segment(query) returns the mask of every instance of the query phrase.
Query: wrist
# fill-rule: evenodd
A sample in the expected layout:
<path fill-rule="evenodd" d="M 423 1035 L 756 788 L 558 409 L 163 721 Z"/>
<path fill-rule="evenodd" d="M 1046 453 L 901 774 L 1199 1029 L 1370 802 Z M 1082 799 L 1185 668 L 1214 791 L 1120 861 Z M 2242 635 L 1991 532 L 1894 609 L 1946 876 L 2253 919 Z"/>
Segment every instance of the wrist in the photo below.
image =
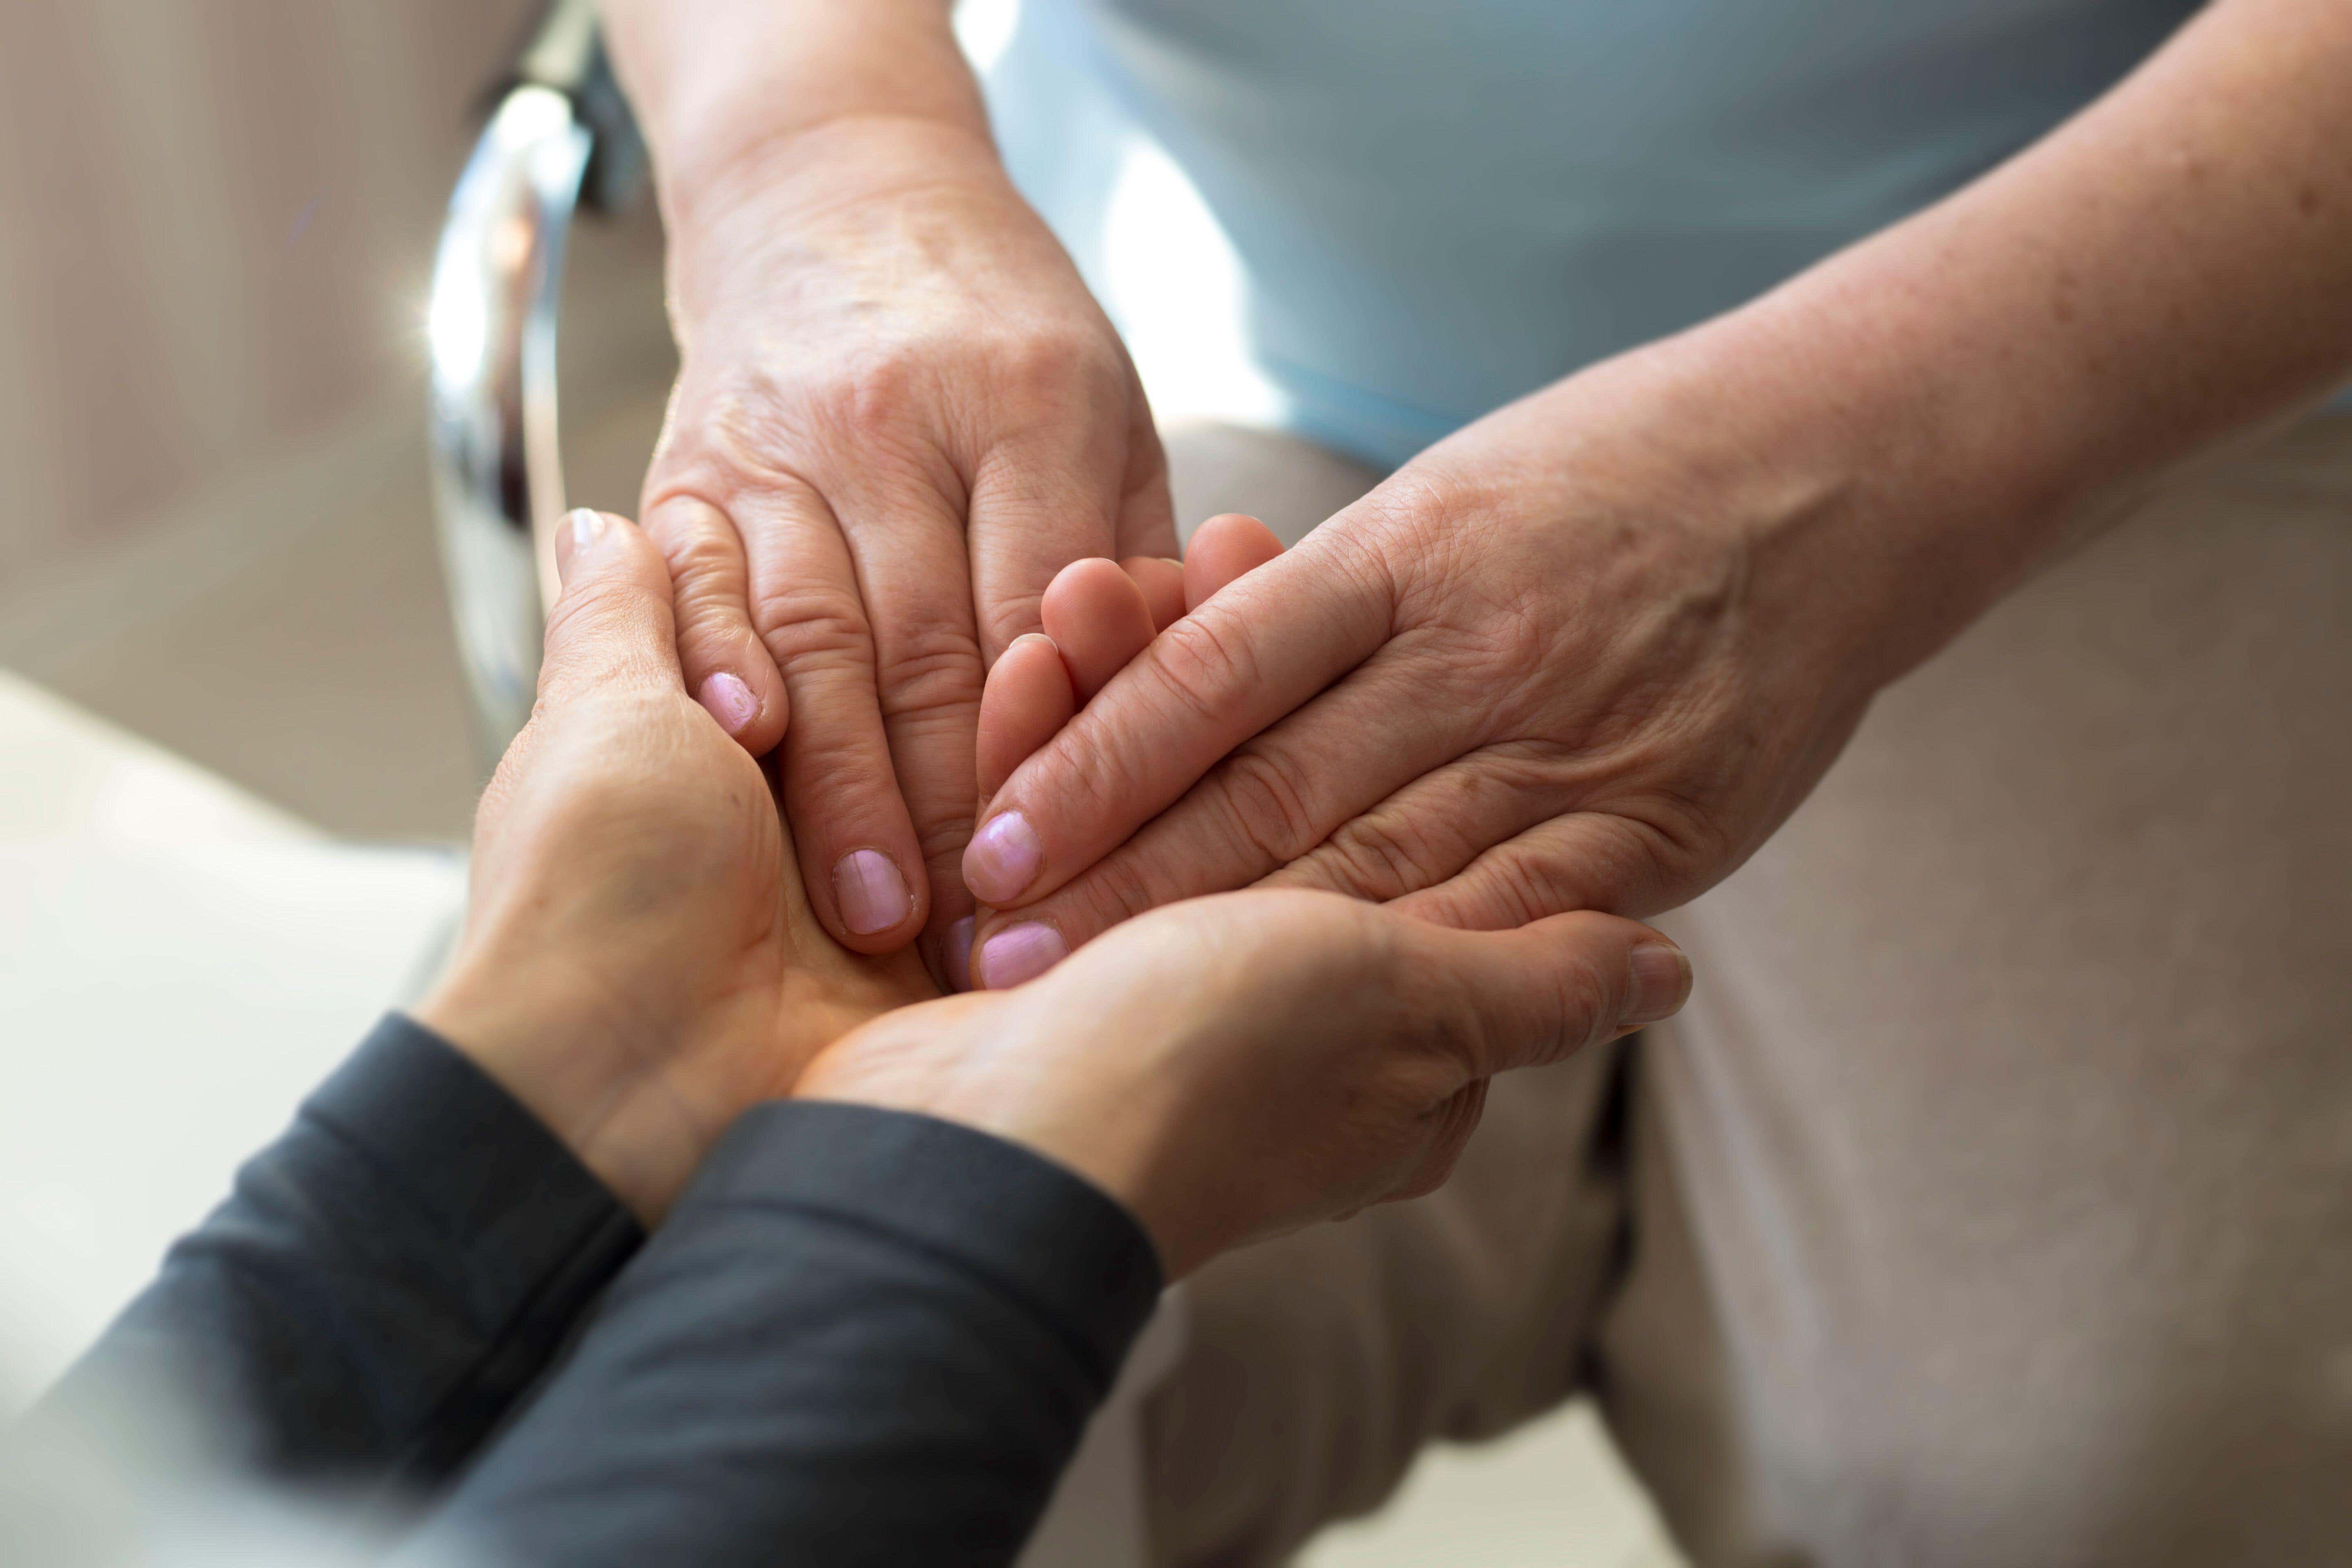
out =
<path fill-rule="evenodd" d="M 713 243 L 756 244 L 743 219 L 761 228 L 796 218 L 814 219 L 873 200 L 918 190 L 969 188 L 994 193 L 1012 189 L 984 121 L 971 125 L 954 118 L 890 110 L 862 110 L 817 120 L 769 121 L 715 130 L 661 166 L 657 186 L 673 258 Z"/>
<path fill-rule="evenodd" d="M 1986 410 L 1978 390 L 1958 376 L 1920 374 L 1906 309 L 1843 310 L 1837 279 L 1785 289 L 1724 317 L 1584 373 L 1596 383 L 1578 403 L 1611 411 L 1579 435 L 1578 446 L 1613 438 L 1706 546 L 1724 551 L 1745 624 L 1760 645 L 1816 650 L 1815 667 L 1866 697 L 1921 663 L 2021 579 L 2054 546 L 2083 497 L 2042 442 L 2019 434 L 2014 414 Z"/>
<path fill-rule="evenodd" d="M 586 974 L 551 975 L 521 964 L 482 964 L 462 957 L 413 1011 L 416 1021 L 441 1037 L 523 1106 L 637 1216 L 650 1226 L 690 1176 L 717 1131 L 664 1107 L 656 1079 L 670 1044 L 659 1025 L 640 1017 L 622 1026 L 626 1011 L 598 1005 L 599 989 Z"/>
<path fill-rule="evenodd" d="M 766 163 L 812 130 L 860 119 L 907 120 L 956 128 L 984 144 L 988 142 L 987 110 L 954 34 L 949 0 L 603 0 L 604 29 L 614 60 L 653 155 L 667 216 L 676 197 L 689 208 L 706 185 L 742 164 Z"/>
<path fill-rule="evenodd" d="M 1099 1053 L 1097 1031 L 1060 1027 L 1072 1010 L 1041 1006 L 1036 994 L 971 993 L 899 1009 L 847 1034 L 816 1055 L 793 1088 L 793 1097 L 858 1103 L 945 1120 L 1025 1148 L 1074 1173 L 1125 1207 L 1151 1237 L 1171 1279 L 1188 1272 L 1213 1249 L 1201 1240 L 1206 1226 L 1191 1187 L 1175 1171 L 1189 1131 L 1198 1133 L 1197 1117 L 1185 1116 L 1174 1088 L 1183 1075 L 1154 1070 L 1151 1050 L 1132 1051 L 1113 1062 Z"/>
<path fill-rule="evenodd" d="M 969 252 L 972 237 L 1004 236 L 1026 226 L 1043 231 L 985 140 L 959 128 L 919 120 L 862 116 L 804 128 L 792 135 L 747 147 L 732 159 L 665 188 L 664 207 L 673 321 L 686 350 L 697 322 L 725 309 L 730 299 L 770 311 L 781 300 L 813 306 L 838 292 L 852 300 L 892 292 L 950 252 Z"/>

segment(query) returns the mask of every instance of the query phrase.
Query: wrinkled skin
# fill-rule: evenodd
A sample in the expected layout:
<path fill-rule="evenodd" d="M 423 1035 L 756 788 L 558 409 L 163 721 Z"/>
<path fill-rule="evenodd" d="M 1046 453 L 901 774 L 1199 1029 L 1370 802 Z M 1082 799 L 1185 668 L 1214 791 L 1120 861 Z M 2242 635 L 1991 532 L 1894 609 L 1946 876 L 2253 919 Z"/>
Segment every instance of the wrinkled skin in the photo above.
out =
<path fill-rule="evenodd" d="M 935 973 L 939 934 L 971 910 L 956 868 L 974 814 L 974 735 L 985 668 L 1018 637 L 1039 629 L 1039 598 L 1057 569 L 1081 557 L 1175 554 L 1163 457 L 1139 384 L 1117 335 L 1053 237 L 1009 184 L 984 142 L 939 126 L 869 124 L 803 137 L 789 170 L 758 169 L 672 213 L 672 310 L 683 365 L 644 493 L 643 516 L 677 580 L 680 645 L 688 684 L 713 708 L 755 755 L 782 742 L 780 777 L 811 900 L 828 931 L 858 952 L 891 952 L 928 929 Z M 845 907 L 834 868 L 860 848 L 880 852 L 911 885 L 886 908 Z M 734 710 L 709 683 L 722 674 L 743 683 Z"/>
<path fill-rule="evenodd" d="M 1044 850 L 1025 887 L 969 855 L 966 879 L 998 909 L 980 942 L 1024 921 L 1047 923 L 1073 948 L 1145 908 L 1256 880 L 1345 891 L 1454 925 L 1496 929 L 1578 907 L 1641 917 L 1684 902 L 1751 854 L 1818 779 L 1859 720 L 1881 669 L 1835 617 L 1808 613 L 1822 588 L 1783 563 L 1782 545 L 1846 503 L 1833 472 L 1817 480 L 1790 462 L 1767 474 L 1686 468 L 1641 440 L 1643 399 L 1585 376 L 1489 416 L 1408 465 L 1371 494 L 1159 638 L 1058 738 L 1017 771 L 989 809 L 1027 816 Z"/>

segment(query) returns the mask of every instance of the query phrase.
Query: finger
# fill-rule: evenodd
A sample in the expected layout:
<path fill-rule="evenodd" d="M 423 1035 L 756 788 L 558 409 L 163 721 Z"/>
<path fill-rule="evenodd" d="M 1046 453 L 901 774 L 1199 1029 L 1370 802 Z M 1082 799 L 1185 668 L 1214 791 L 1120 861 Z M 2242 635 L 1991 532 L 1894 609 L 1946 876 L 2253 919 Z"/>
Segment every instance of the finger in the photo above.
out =
<path fill-rule="evenodd" d="M 1167 627 L 1185 613 L 1184 570 L 1181 561 L 1154 556 L 1129 556 L 1118 563 L 1135 583 L 1149 605 L 1155 633 Z"/>
<path fill-rule="evenodd" d="M 580 508 L 562 518 L 553 544 L 562 589 L 547 620 L 539 688 L 542 700 L 558 705 L 577 692 L 618 689 L 656 693 L 682 693 L 668 574 L 659 552 L 642 531 L 624 518 Z"/>
<path fill-rule="evenodd" d="M 1204 521 L 1195 531 L 1186 552 L 1183 565 L 1184 605 L 1188 613 L 1206 604 L 1214 594 L 1284 552 L 1281 542 L 1265 523 L 1244 513 L 1223 513 Z"/>
<path fill-rule="evenodd" d="M 969 549 L 971 595 L 983 659 L 992 664 L 1016 637 L 1043 630 L 1040 601 L 1057 574 L 1075 561 L 1118 554 L 1118 474 L 1099 472 L 1103 458 L 1087 446 L 1081 430 L 1065 439 L 1012 442 L 990 453 L 974 474 L 971 489 Z"/>
<path fill-rule="evenodd" d="M 1015 640 L 989 672 L 980 710 L 976 753 L 980 800 L 984 802 L 1010 775 L 1018 763 L 1056 734 L 1076 712 L 1077 700 L 1065 658 L 1050 637 L 1034 634 Z"/>
<path fill-rule="evenodd" d="M 1458 1047 L 1463 1070 L 1472 1080 L 1518 1068 L 1542 1066 L 1675 1013 L 1688 995 L 1692 970 L 1682 951 L 1662 934 L 1637 922 L 1593 911 L 1573 911 L 1508 931 L 1463 931 L 1393 916 L 1410 927 L 1401 944 L 1406 973 L 1416 973 L 1423 984 L 1398 987 L 1400 998 L 1425 997 L 1433 1016 L 1413 1020 Z"/>
<path fill-rule="evenodd" d="M 1484 851 L 1575 808 L 1591 784 L 1543 749 L 1516 741 L 1481 747 L 1422 774 L 1337 827 L 1306 853 L 1268 873 L 1268 885 L 1322 889 L 1376 902 L 1389 902 L 1435 886 L 1462 871 Z M 1574 908 L 1597 907 L 1622 913 L 1615 906 L 1585 901 L 1542 910 L 1526 919 Z"/>
<path fill-rule="evenodd" d="M 958 868 L 979 798 L 975 770 L 977 728 L 985 673 L 976 626 L 961 485 L 947 468 L 883 469 L 872 467 L 837 502 L 873 635 L 879 707 L 898 785 L 915 834 L 929 906 L 927 952 L 939 971 L 945 929 L 973 908 Z"/>
<path fill-rule="evenodd" d="M 1061 651 L 1081 704 L 1092 698 L 1154 639 L 1153 617 L 1141 589 L 1127 572 L 1107 559 L 1077 561 L 1056 574 L 1042 599 L 1041 611 L 1045 632 Z"/>
<path fill-rule="evenodd" d="M 1122 559 L 1134 556 L 1173 560 L 1181 554 L 1175 523 L 1166 455 L 1143 388 L 1130 363 L 1129 370 L 1129 421 L 1125 436 L 1127 458 L 1115 532 L 1115 554 Z"/>
<path fill-rule="evenodd" d="M 1684 864 L 1691 858 L 1651 821 L 1621 812 L 1582 811 L 1546 821 L 1482 852 L 1456 876 L 1396 900 L 1395 909 L 1423 920 L 1466 930 L 1494 930 L 1526 924 L 1564 910 L 1592 909 L 1637 917 L 1654 914 L 1682 900 L 1688 891 Z"/>
<path fill-rule="evenodd" d="M 1411 783 L 1452 763 L 1479 738 L 1466 724 L 1484 721 L 1474 694 L 1451 690 L 1416 658 L 1386 650 L 1307 706 L 1233 751 L 1179 800 L 1079 877 L 1027 906 L 982 921 L 974 968 L 992 987 L 1006 973 L 1037 971 L 1109 927 L 1165 902 L 1252 884 L 1297 859 Z M 1274 576 L 1269 566 L 1161 637 L 1141 660 Z M 1105 728 L 1094 721 L 1130 678 L 1124 675 L 1040 754 L 1049 756 L 1070 736 Z M 999 795 L 976 845 L 985 843 L 1007 814 L 997 805 L 1021 789 L 1032 760 Z M 1474 792 L 1454 809 L 1476 809 Z M 1003 910 L 1012 902 L 981 896 Z M 1284 563 L 1306 553 L 1304 543 Z"/>
<path fill-rule="evenodd" d="M 679 655 L 688 691 L 754 756 L 764 755 L 781 741 L 788 722 L 784 680 L 751 622 L 749 574 L 742 542 L 732 523 L 717 507 L 693 494 L 671 493 L 654 501 L 646 511 L 645 530 L 665 555 L 672 580 Z"/>
<path fill-rule="evenodd" d="M 963 857 L 964 879 L 982 901 L 1003 908 L 1030 902 L 1063 885 L 1166 808 L 1235 747 L 1312 698 L 1381 646 L 1392 620 L 1393 595 L 1384 574 L 1342 534 L 1327 529 L 1300 548 L 1261 568 L 1159 637 L 1050 742 L 1014 771 Z"/>
<path fill-rule="evenodd" d="M 793 718 L 781 749 L 783 794 L 811 904 L 832 936 L 859 952 L 893 952 L 920 931 L 928 908 L 928 890 L 914 827 L 899 792 L 877 695 L 873 643 L 845 542 L 824 500 L 804 483 L 788 477 L 737 503 L 736 515 L 747 552 L 754 626 L 782 673 Z"/>

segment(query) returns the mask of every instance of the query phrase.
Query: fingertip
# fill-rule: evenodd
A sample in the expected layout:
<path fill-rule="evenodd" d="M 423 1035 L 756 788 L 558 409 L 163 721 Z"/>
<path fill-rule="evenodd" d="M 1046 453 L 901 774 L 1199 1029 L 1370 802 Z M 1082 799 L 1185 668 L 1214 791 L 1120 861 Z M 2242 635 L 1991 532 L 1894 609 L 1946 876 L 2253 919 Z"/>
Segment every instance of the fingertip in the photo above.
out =
<path fill-rule="evenodd" d="M 1193 534 L 1185 556 L 1183 579 L 1185 611 L 1189 614 L 1242 576 L 1282 554 L 1282 542 L 1264 522 L 1244 513 L 1223 513 L 1204 521 Z"/>
<path fill-rule="evenodd" d="M 1063 653 L 1049 637 L 1033 632 L 1014 640 L 990 671 L 983 689 L 977 727 L 976 766 L 981 801 L 992 796 L 1021 762 L 1052 739 L 1075 714 L 1078 700 Z"/>
<path fill-rule="evenodd" d="M 726 514 L 697 496 L 674 493 L 649 509 L 646 536 L 661 551 L 671 577 L 679 661 L 689 689 L 723 729 L 754 756 L 764 755 L 780 742 L 789 721 L 789 704 L 782 677 L 750 620 L 748 568 L 742 541 Z"/>
<path fill-rule="evenodd" d="M 1080 703 L 1092 697 L 1152 640 L 1153 615 L 1137 581 L 1111 559 L 1091 558 L 1072 563 L 1056 575 L 1041 600 L 1040 613 L 1045 632 L 1061 650 Z"/>
<path fill-rule="evenodd" d="M 588 508 L 575 508 L 564 514 L 557 525 L 552 543 L 560 584 L 568 589 L 576 578 L 644 553 L 656 553 L 638 529 L 625 517 Z"/>
<path fill-rule="evenodd" d="M 697 699 L 727 732 L 754 756 L 763 755 L 778 742 L 788 724 L 788 705 L 780 681 L 774 682 L 772 693 L 764 696 L 734 670 L 722 668 L 703 679 L 696 689 Z"/>
<path fill-rule="evenodd" d="M 1183 563 L 1171 558 L 1140 555 L 1126 557 L 1118 563 L 1142 593 L 1150 613 L 1154 632 L 1162 631 L 1182 616 L 1186 610 Z"/>

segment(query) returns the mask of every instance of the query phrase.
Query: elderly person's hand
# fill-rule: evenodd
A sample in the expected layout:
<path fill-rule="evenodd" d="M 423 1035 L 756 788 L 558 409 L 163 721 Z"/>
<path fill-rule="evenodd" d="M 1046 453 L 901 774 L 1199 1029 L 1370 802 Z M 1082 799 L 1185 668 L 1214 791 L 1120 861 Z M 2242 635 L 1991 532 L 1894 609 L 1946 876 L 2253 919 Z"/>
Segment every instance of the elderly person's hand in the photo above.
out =
<path fill-rule="evenodd" d="M 1123 920 L 1170 900 L 1268 879 L 1376 898 L 1455 925 L 1501 928 L 1577 908 L 1643 917 L 1684 901 L 1749 853 L 1812 784 L 1852 729 L 1888 662 L 1839 605 L 1845 579 L 1810 582 L 1775 560 L 1780 527 L 1801 532 L 1822 496 L 1781 468 L 1691 466 L 1642 440 L 1635 387 L 1591 388 L 1589 377 L 1483 421 L 1417 460 L 1360 502 L 1161 635 L 993 797 L 964 864 L 974 895 L 1002 911 L 982 924 L 972 971 L 982 984 L 1012 984 Z"/>
<path fill-rule="evenodd" d="M 2352 28 L 2326 0 L 2236 0 L 2210 7 L 2095 107 L 1972 186 L 1724 317 L 1548 387 L 1442 441 L 1290 552 L 1164 635 L 994 795 L 964 860 L 971 892 L 1003 910 L 982 930 L 975 971 L 1019 974 L 1156 902 L 1267 879 L 1347 889 L 1464 925 L 1497 926 L 1577 906 L 1643 915 L 1681 903 L 1737 867 L 1816 783 L 1876 690 L 1922 659 L 2162 468 L 2232 430 L 2323 394 L 2352 366 L 2352 166 L 2342 158 Z"/>
<path fill-rule="evenodd" d="M 974 811 L 974 730 L 985 665 L 1039 624 L 1038 599 L 1058 567 L 1084 556 L 1172 556 L 1176 549 L 1162 454 L 1140 385 L 1119 340 L 1058 244 L 1005 177 L 941 0 L 871 0 L 857 5 L 607 0 L 615 55 L 650 140 L 667 230 L 670 313 L 683 360 L 666 428 L 644 486 L 641 517 L 677 578 L 680 647 L 688 686 L 754 755 L 782 742 L 782 784 L 811 900 L 828 931 L 862 952 L 892 952 L 929 928 L 935 973 L 942 935 L 972 908 L 956 870 Z"/>
<path fill-rule="evenodd" d="M 752 1103 L 785 1094 L 817 1049 L 882 1010 L 938 993 L 911 952 L 877 960 L 842 950 L 811 914 L 767 776 L 686 691 L 677 660 L 670 581 L 657 549 L 630 522 L 583 510 L 566 519 L 557 545 L 565 587 L 548 625 L 538 706 L 501 763 L 478 811 L 468 920 L 450 968 L 415 1014 L 512 1091 L 645 1220 L 658 1218 L 734 1117 Z"/>
<path fill-rule="evenodd" d="M 1035 984 L 904 1008 L 845 1037 L 815 1058 L 797 1092 L 928 1113 L 1028 1145 L 1087 1176 L 1133 1211 L 1154 1238 L 1171 1279 L 1234 1245 L 1437 1187 L 1475 1129 L 1493 1074 L 1548 1063 L 1675 1011 L 1688 992 L 1689 966 L 1664 937 L 1633 922 L 1593 913 L 1565 914 L 1512 932 L 1460 932 L 1326 892 L 1260 890 L 1181 903 L 1125 925 Z"/>

